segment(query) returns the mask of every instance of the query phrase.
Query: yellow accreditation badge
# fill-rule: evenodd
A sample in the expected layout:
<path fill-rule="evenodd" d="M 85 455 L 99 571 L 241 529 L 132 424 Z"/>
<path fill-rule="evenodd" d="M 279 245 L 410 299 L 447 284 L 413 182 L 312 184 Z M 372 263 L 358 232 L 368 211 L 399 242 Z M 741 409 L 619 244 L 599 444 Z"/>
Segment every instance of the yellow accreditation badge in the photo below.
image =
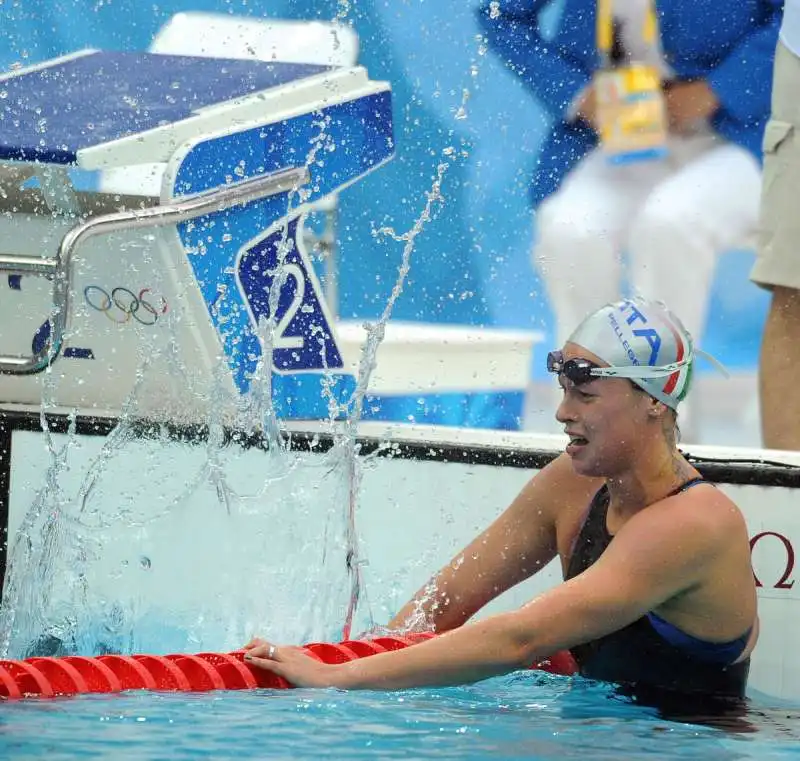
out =
<path fill-rule="evenodd" d="M 636 62 L 612 68 L 609 62 L 613 35 L 613 23 L 612 0 L 598 0 L 597 15 L 597 39 L 598 49 L 605 62 L 603 68 L 595 74 L 594 83 L 597 107 L 597 119 L 601 148 L 611 163 L 621 164 L 647 160 L 657 160 L 666 156 L 668 131 L 667 115 L 660 74 L 654 66 Z M 655 45 L 658 24 L 652 0 L 647 5 L 643 34 L 646 44 Z"/>

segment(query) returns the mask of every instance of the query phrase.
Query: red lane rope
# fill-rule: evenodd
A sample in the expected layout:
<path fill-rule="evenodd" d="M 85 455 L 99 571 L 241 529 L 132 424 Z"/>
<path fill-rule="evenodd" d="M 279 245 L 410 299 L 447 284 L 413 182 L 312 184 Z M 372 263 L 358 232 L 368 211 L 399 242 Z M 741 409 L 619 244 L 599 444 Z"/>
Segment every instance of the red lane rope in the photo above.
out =
<path fill-rule="evenodd" d="M 213 653 L 125 656 L 121 655 L 49 657 L 35 657 L 17 661 L 0 659 L 0 700 L 12 700 L 24 698 L 48 698 L 90 693 L 113 693 L 130 690 L 180 691 L 238 690 L 259 688 L 284 689 L 292 687 L 286 680 L 271 673 L 254 667 L 244 661 L 244 651 L 238 650 L 230 653 Z M 402 649 L 435 636 L 431 633 L 416 633 L 405 636 L 386 636 L 368 640 L 348 640 L 338 643 L 309 643 L 300 649 L 323 663 L 338 664 L 384 652 Z M 567 650 L 533 664 L 531 668 L 562 675 L 571 675 L 577 671 L 575 661 Z"/>

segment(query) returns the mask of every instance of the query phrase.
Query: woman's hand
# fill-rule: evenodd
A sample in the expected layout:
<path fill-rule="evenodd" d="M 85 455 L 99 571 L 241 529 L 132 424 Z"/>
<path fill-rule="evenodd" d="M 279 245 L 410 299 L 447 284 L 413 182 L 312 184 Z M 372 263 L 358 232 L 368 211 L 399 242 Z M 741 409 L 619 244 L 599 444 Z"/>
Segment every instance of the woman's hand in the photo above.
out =
<path fill-rule="evenodd" d="M 255 638 L 244 646 L 245 653 L 244 658 L 245 662 L 256 667 L 273 673 L 285 679 L 295 687 L 309 687 L 320 688 L 336 686 L 334 679 L 336 666 L 322 663 L 295 647 L 278 647 L 260 638 Z"/>

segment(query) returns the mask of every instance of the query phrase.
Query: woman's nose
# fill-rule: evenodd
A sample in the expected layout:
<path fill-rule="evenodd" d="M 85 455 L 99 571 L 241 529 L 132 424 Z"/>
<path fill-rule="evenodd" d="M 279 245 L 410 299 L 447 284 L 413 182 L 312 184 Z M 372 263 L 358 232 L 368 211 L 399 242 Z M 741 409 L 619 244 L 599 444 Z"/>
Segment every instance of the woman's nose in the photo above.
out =
<path fill-rule="evenodd" d="M 563 424 L 569 422 L 574 422 L 576 419 L 574 406 L 571 402 L 571 395 L 568 390 L 565 389 L 556 410 L 555 417 L 558 422 Z"/>

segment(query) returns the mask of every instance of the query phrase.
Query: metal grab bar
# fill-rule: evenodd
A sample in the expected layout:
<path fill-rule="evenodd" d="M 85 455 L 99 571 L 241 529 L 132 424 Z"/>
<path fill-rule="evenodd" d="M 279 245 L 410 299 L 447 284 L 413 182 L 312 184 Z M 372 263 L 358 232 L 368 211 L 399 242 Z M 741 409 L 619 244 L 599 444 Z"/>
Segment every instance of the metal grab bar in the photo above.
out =
<path fill-rule="evenodd" d="M 188 221 L 206 214 L 292 190 L 308 183 L 311 178 L 307 167 L 285 169 L 266 175 L 202 193 L 182 201 L 143 209 L 129 210 L 94 217 L 71 228 L 63 237 L 56 258 L 48 258 L 0 254 L 0 271 L 11 274 L 45 276 L 54 280 L 53 295 L 53 311 L 50 317 L 50 338 L 37 353 L 27 356 L 0 355 L 0 373 L 21 375 L 39 372 L 47 367 L 58 355 L 61 349 L 70 305 L 70 285 L 72 256 L 80 243 L 97 235 L 132 229 L 149 228 Z"/>

